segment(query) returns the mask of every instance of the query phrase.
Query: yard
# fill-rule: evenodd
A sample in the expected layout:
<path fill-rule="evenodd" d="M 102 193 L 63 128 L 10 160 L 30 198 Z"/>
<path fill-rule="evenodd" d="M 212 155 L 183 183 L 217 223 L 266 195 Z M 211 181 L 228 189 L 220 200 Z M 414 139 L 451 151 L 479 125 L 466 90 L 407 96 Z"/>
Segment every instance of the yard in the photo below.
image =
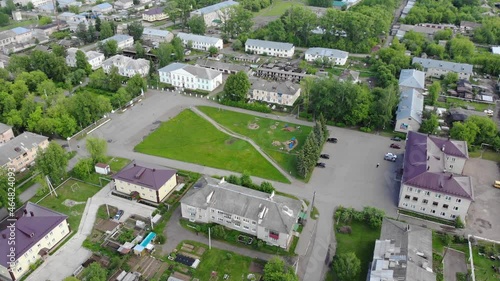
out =
<path fill-rule="evenodd" d="M 494 104 L 483 103 L 470 101 L 466 101 L 458 98 L 448 97 L 446 97 L 446 102 L 437 102 L 435 106 L 447 108 L 454 107 L 460 107 L 465 108 L 469 106 L 473 107 L 476 111 L 478 111 L 482 112 L 485 110 L 489 109 L 494 110 L 495 106 Z"/>
<path fill-rule="evenodd" d="M 70 179 L 56 190 L 58 197 L 52 196 L 50 195 L 39 202 L 40 197 L 36 196 L 31 199 L 31 201 L 61 213 L 68 215 L 68 222 L 72 230 L 77 230 L 88 198 L 92 197 L 96 193 L 102 188 L 99 187 Z M 73 205 L 65 200 L 72 200 Z"/>
<path fill-rule="evenodd" d="M 283 0 L 276 0 L 271 2 L 273 3 L 268 7 L 260 11 L 255 13 L 256 16 L 280 16 L 283 14 L 290 8 L 294 5 L 304 5 L 304 1 L 298 0 L 293 0 L 289 1 Z"/>
<path fill-rule="evenodd" d="M 39 23 L 37 19 L 29 19 L 27 20 L 19 21 L 15 21 L 11 20 L 9 25 L 0 27 L 0 31 L 3 31 L 18 27 L 21 27 L 30 28 L 26 26 L 35 24 Z"/>
<path fill-rule="evenodd" d="M 217 107 L 199 106 L 198 108 L 214 120 L 226 128 L 238 134 L 251 138 L 258 145 L 282 167 L 285 171 L 289 171 L 293 176 L 297 177 L 296 168 L 296 154 L 301 148 L 311 130 L 311 127 L 282 122 L 271 119 L 257 117 L 252 115 L 225 110 L 220 111 Z M 298 143 L 290 151 L 287 143 L 293 139 Z"/>
<path fill-rule="evenodd" d="M 500 266 L 500 245 L 486 242 L 480 241 L 477 246 L 472 247 L 474 265 L 475 269 L 474 271 L 476 280 L 489 281 L 500 280 L 500 271 L 497 270 Z M 487 255 L 493 253 L 497 254 L 494 260 Z M 493 267 L 497 268 L 496 273 L 493 268 Z M 482 255 L 478 254 L 481 253 Z"/>
<path fill-rule="evenodd" d="M 142 142 L 135 147 L 136 151 L 147 154 L 193 163 L 242 173 L 247 172 L 251 175 L 267 179 L 288 183 L 287 178 L 282 174 L 247 142 L 242 140 L 233 138 L 218 130 L 207 121 L 200 117 L 190 110 L 185 110 L 177 116 L 169 121 L 162 124 L 157 130 L 152 133 Z"/>

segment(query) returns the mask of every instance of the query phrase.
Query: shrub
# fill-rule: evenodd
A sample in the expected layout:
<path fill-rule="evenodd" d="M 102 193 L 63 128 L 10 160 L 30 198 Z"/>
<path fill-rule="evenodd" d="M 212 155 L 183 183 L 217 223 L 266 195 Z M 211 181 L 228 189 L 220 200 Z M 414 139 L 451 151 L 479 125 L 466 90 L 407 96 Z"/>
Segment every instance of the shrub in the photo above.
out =
<path fill-rule="evenodd" d="M 372 129 L 368 127 L 362 127 L 361 126 L 360 131 L 364 132 L 369 133 L 373 130 Z"/>
<path fill-rule="evenodd" d="M 164 244 L 166 240 L 165 236 L 163 234 L 159 234 L 158 236 L 157 234 L 156 240 L 158 244 Z"/>
<path fill-rule="evenodd" d="M 227 99 L 222 99 L 220 102 L 221 104 L 229 106 L 241 108 L 254 111 L 265 113 L 271 113 L 272 111 L 266 104 L 255 102 L 251 103 L 247 103 L 243 101 L 237 101 L 239 102 L 229 100 Z"/>
<path fill-rule="evenodd" d="M 464 223 L 461 218 L 462 217 L 458 216 L 455 221 L 455 227 L 461 229 L 465 227 Z"/>

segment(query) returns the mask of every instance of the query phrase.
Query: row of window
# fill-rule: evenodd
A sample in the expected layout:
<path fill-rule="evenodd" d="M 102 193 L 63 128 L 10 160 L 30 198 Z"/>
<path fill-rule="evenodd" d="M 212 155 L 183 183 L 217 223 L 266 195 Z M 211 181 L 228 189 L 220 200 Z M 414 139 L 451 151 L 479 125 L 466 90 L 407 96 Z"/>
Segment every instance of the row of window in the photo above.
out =
<path fill-rule="evenodd" d="M 427 196 L 431 196 L 433 194 L 429 191 L 425 191 L 417 188 L 410 187 L 407 187 L 407 191 L 410 192 L 414 192 L 418 194 L 423 193 Z M 443 195 L 439 193 L 435 193 L 434 196 L 434 197 L 439 199 L 442 198 Z M 450 201 L 451 201 L 452 197 L 448 195 L 444 195 L 445 200 Z M 461 199 L 460 198 L 456 198 L 455 202 L 457 203 L 461 203 Z"/>
<path fill-rule="evenodd" d="M 234 215 L 228 213 L 222 212 L 224 211 L 217 210 L 217 214 L 227 219 L 230 219 L 238 221 L 242 221 L 247 224 L 251 224 L 256 225 L 256 221 L 252 221 L 246 218 L 241 218 L 240 216 Z M 211 213 L 215 213 L 215 209 L 211 209 Z M 215 219 L 214 215 L 213 217 L 212 215 L 212 219 Z M 220 217 L 219 220 L 221 219 Z"/>
<path fill-rule="evenodd" d="M 419 200 L 419 198 L 417 197 L 413 197 L 412 199 L 410 195 L 405 195 L 404 199 L 406 200 L 410 200 L 410 199 L 415 202 L 418 202 Z M 427 199 L 422 199 L 422 204 L 428 204 L 429 202 L 429 200 Z M 439 206 L 439 202 L 433 201 L 432 205 L 437 207 Z M 441 206 L 445 209 L 448 209 L 449 207 L 449 205 L 448 204 L 444 204 Z M 458 211 L 459 207 L 455 206 L 454 205 L 453 210 Z"/>
<path fill-rule="evenodd" d="M 234 223 L 230 220 L 224 220 L 224 219 L 219 217 L 217 219 L 219 223 L 225 223 L 229 225 L 233 225 L 238 228 L 242 228 L 241 227 L 246 230 L 251 230 L 252 232 L 256 232 L 256 228 L 254 228 L 250 229 L 250 227 L 246 225 L 241 226 L 241 223 L 239 222 L 234 222 Z M 212 220 L 215 221 L 215 216 L 211 216 Z"/>
<path fill-rule="evenodd" d="M 405 207 L 413 209 L 416 209 L 416 205 L 410 204 L 406 203 L 401 204 Z M 427 208 L 425 207 L 420 207 L 420 211 L 422 212 L 426 212 Z M 436 214 L 436 210 L 434 209 L 430 209 L 430 213 L 435 215 Z M 446 212 L 440 212 L 439 216 L 446 217 Z M 451 214 L 448 216 L 452 219 L 455 219 L 456 217 L 456 215 L 455 214 Z"/>

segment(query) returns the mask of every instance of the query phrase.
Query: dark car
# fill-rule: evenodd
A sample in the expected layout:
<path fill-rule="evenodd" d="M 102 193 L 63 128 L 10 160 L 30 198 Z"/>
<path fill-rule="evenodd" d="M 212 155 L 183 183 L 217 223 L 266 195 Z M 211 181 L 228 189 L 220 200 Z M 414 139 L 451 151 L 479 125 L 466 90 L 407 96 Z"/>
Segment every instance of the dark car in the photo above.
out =
<path fill-rule="evenodd" d="M 391 140 L 399 142 L 403 140 L 399 137 L 394 137 L 392 138 L 391 139 Z"/>
<path fill-rule="evenodd" d="M 325 163 L 321 162 L 317 162 L 319 163 L 316 163 L 316 167 L 326 168 L 324 167 L 326 167 Z"/>
<path fill-rule="evenodd" d="M 336 138 L 327 138 L 327 142 L 333 143 L 337 143 L 338 139 Z"/>
<path fill-rule="evenodd" d="M 124 213 L 124 212 L 123 210 L 119 210 L 114 217 L 115 220 L 120 220 L 120 219 Z"/>
<path fill-rule="evenodd" d="M 330 159 L 330 158 L 329 154 L 322 154 L 321 153 L 320 158 L 326 159 Z"/>
<path fill-rule="evenodd" d="M 394 143 L 393 142 L 390 146 L 390 148 L 399 149 L 401 148 L 401 145 Z"/>

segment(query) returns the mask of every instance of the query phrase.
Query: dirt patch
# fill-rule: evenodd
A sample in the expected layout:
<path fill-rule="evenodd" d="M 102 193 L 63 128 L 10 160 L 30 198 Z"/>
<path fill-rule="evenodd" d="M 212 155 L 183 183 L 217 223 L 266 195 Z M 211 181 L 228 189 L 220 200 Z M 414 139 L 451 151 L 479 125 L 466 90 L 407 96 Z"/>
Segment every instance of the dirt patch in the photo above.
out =
<path fill-rule="evenodd" d="M 248 125 L 248 128 L 252 130 L 256 130 L 259 129 L 260 126 L 259 125 L 255 123 L 252 123 Z"/>
<path fill-rule="evenodd" d="M 492 224 L 488 221 L 480 218 L 477 218 L 476 221 L 480 227 L 488 229 L 491 229 L 492 228 Z"/>
<path fill-rule="evenodd" d="M 297 129 L 294 127 L 286 127 L 282 129 L 285 131 L 292 132 L 293 132 Z"/>
<path fill-rule="evenodd" d="M 283 144 L 279 141 L 273 141 L 272 144 L 274 146 L 280 146 Z"/>
<path fill-rule="evenodd" d="M 237 139 L 235 138 L 231 138 L 225 141 L 226 146 L 227 145 L 230 145 L 234 143 Z"/>
<path fill-rule="evenodd" d="M 285 149 L 288 151 L 290 151 L 294 149 L 298 146 L 298 141 L 297 139 L 293 139 L 291 140 L 285 141 L 283 144 L 285 145 Z"/>
<path fill-rule="evenodd" d="M 73 200 L 67 199 L 65 200 L 64 200 L 62 204 L 69 207 L 72 207 L 79 204 L 84 204 L 87 202 L 78 202 Z"/>
<path fill-rule="evenodd" d="M 270 129 L 275 130 L 277 127 L 275 125 L 271 125 L 270 128 Z"/>

